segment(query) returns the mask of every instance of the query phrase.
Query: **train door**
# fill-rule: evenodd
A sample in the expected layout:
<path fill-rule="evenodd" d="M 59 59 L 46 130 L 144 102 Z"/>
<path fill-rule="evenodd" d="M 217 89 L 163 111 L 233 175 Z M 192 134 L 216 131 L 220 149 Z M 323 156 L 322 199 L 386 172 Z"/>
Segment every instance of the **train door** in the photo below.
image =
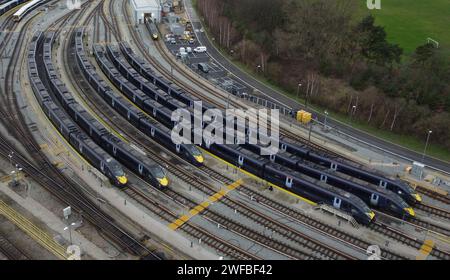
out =
<path fill-rule="evenodd" d="M 342 200 L 339 198 L 335 197 L 333 201 L 333 207 L 334 207 L 338 209 L 342 208 L 341 207 Z"/>
<path fill-rule="evenodd" d="M 238 163 L 241 167 L 244 163 L 244 157 L 241 155 L 239 155 L 238 162 Z"/>
<path fill-rule="evenodd" d="M 285 186 L 289 188 L 292 188 L 293 184 L 293 178 L 291 177 L 286 177 L 286 179 Z"/>
<path fill-rule="evenodd" d="M 372 193 L 370 198 L 370 202 L 371 204 L 376 206 L 377 204 L 378 206 L 379 199 L 379 195 Z"/>

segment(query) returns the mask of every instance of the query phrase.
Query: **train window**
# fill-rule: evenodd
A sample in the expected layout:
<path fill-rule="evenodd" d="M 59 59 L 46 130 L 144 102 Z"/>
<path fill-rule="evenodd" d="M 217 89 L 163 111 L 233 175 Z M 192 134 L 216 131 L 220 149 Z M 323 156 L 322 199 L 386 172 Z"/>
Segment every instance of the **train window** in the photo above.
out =
<path fill-rule="evenodd" d="M 387 185 L 387 182 L 385 181 L 380 180 L 379 185 L 380 187 L 386 189 Z"/>
<path fill-rule="evenodd" d="M 154 138 L 155 134 L 155 129 L 153 126 L 151 129 L 151 134 Z"/>
<path fill-rule="evenodd" d="M 274 161 L 275 163 L 276 155 L 270 155 L 270 159 L 273 163 Z"/>
<path fill-rule="evenodd" d="M 153 116 L 157 117 L 156 116 L 157 112 L 155 107 L 154 109 L 153 107 Z"/>
<path fill-rule="evenodd" d="M 177 144 L 176 147 L 177 154 L 178 153 L 180 152 L 180 144 Z"/>
<path fill-rule="evenodd" d="M 238 161 L 240 166 L 241 164 L 241 167 L 244 163 L 244 157 L 240 155 L 239 156 Z"/>
<path fill-rule="evenodd" d="M 286 144 L 282 144 L 281 146 L 281 150 L 284 151 L 288 150 L 287 149 L 287 145 Z"/>
<path fill-rule="evenodd" d="M 322 174 L 321 173 L 320 181 L 323 182 L 327 182 L 327 178 L 328 179 L 326 175 Z"/>
<path fill-rule="evenodd" d="M 140 164 L 139 163 L 138 169 L 140 174 L 142 175 L 143 171 L 143 166 Z"/>
<path fill-rule="evenodd" d="M 291 177 L 286 177 L 286 187 L 291 188 L 292 188 L 293 182 L 293 178 Z"/>
<path fill-rule="evenodd" d="M 196 156 L 200 156 L 202 155 L 201 153 L 195 145 L 188 145 L 189 149 L 192 154 L 192 155 Z"/>
<path fill-rule="evenodd" d="M 127 117 L 129 121 L 130 119 L 130 117 L 131 115 L 129 110 L 127 113 Z"/>
<path fill-rule="evenodd" d="M 117 147 L 114 146 L 113 149 L 113 154 L 116 155 L 117 151 Z"/>

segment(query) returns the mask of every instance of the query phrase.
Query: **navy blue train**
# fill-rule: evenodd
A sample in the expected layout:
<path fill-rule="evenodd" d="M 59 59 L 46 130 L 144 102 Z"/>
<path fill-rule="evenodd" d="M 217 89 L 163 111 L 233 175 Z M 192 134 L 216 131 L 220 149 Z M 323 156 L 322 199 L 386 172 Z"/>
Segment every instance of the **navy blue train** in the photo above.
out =
<path fill-rule="evenodd" d="M 401 218 L 409 218 L 415 216 L 415 212 L 401 197 L 389 190 L 377 187 L 368 183 L 356 180 L 352 177 L 343 175 L 319 165 L 317 165 L 283 150 L 274 155 L 263 156 L 269 160 L 318 180 L 322 182 L 352 193 L 358 196 L 369 205 L 379 209 L 393 214 Z M 250 144 L 247 142 L 244 146 L 251 151 L 257 154 L 262 154 L 261 146 Z"/>
<path fill-rule="evenodd" d="M 286 168 L 265 158 L 257 156 L 252 152 L 239 145 L 223 145 L 211 144 L 207 139 L 202 147 L 228 162 L 271 183 L 305 198 L 317 203 L 325 203 L 343 211 L 353 216 L 356 221 L 363 224 L 369 224 L 373 219 L 375 215 L 373 211 L 367 206 L 365 202 L 358 197 L 346 191 L 333 187 L 318 180 L 312 180 L 305 177 L 304 175 Z"/>
<path fill-rule="evenodd" d="M 128 179 L 121 165 L 113 158 L 95 143 L 74 123 L 60 107 L 55 104 L 39 76 L 36 58 L 38 44 L 43 38 L 42 33 L 38 32 L 33 36 L 28 53 L 28 71 L 29 77 L 34 94 L 43 111 L 58 131 L 74 149 L 86 159 L 91 165 L 97 169 L 109 179 L 112 184 L 123 188 L 127 183 Z"/>
<path fill-rule="evenodd" d="M 373 219 L 374 214 L 361 199 L 346 192 L 324 184 L 319 186 L 314 183 L 301 178 L 301 174 L 292 171 L 263 159 L 255 159 L 253 155 L 249 152 L 247 156 L 241 159 L 242 164 L 238 166 L 274 184 L 284 187 L 297 194 L 313 201 L 326 203 L 349 213 L 353 215 L 357 221 L 364 223 L 368 223 Z M 120 88 L 129 99 L 134 101 L 138 106 L 142 108 L 158 121 L 171 128 L 176 124 L 171 121 L 171 110 L 165 107 L 154 100 L 148 99 L 153 95 L 159 94 L 154 86 L 154 92 L 146 94 L 140 89 L 151 88 L 153 84 L 141 84 L 140 88 L 137 88 L 124 77 L 117 73 L 119 71 L 111 65 L 105 56 L 102 46 L 94 46 L 94 54 L 104 72 L 118 88 Z M 245 150 L 241 147 L 233 147 L 222 145 L 206 145 L 206 149 L 224 159 L 234 164 L 240 160 L 238 155 Z M 172 107 L 174 103 L 179 108 L 183 108 L 191 110 L 192 108 L 182 103 L 178 102 L 169 96 L 161 94 L 158 101 L 162 102 L 161 96 L 165 97 L 164 101 L 171 100 Z M 128 70 L 127 77 L 131 79 L 139 79 L 139 74 Z M 119 67 L 130 69 L 121 61 Z M 110 55 L 116 51 L 110 47 Z"/>
<path fill-rule="evenodd" d="M 280 140 L 280 148 L 303 158 L 339 171 L 343 173 L 379 187 L 389 190 L 399 195 L 402 199 L 411 204 L 422 201 L 420 195 L 404 181 L 389 179 L 374 172 L 365 170 L 362 166 L 355 167 L 345 162 L 331 159 L 325 155 L 321 155 L 308 147 L 300 143 L 296 143 L 290 139 L 282 137 Z M 151 67 L 146 61 L 135 54 L 126 42 L 120 42 L 120 48 L 125 58 L 134 69 L 138 73 L 152 84 L 155 85 L 163 91 L 187 106 L 191 108 L 194 101 L 200 101 L 191 95 L 153 71 Z M 121 61 L 120 56 L 117 52 L 110 51 L 110 58 L 122 74 L 127 75 L 127 66 Z M 128 77 L 135 86 L 142 88 L 144 92 L 149 91 L 145 83 L 141 81 L 139 77 L 133 74 L 133 78 Z M 214 108 L 212 106 L 203 102 L 203 110 Z M 163 104 L 170 109 L 176 106 Z M 246 126 L 244 130 L 247 135 L 249 132 Z"/>
<path fill-rule="evenodd" d="M 50 90 L 50 91 L 73 120 L 101 147 L 125 166 L 152 185 L 160 189 L 167 187 L 169 183 L 165 170 L 159 165 L 149 159 L 144 157 L 137 152 L 111 133 L 76 101 L 66 87 L 59 78 L 52 62 L 52 47 L 54 36 L 54 32 L 48 32 L 45 37 L 43 44 L 38 50 L 39 53 L 43 52 L 41 59 L 38 63 L 42 63 L 46 70 L 40 72 L 41 78 Z"/>
<path fill-rule="evenodd" d="M 84 30 L 81 28 L 76 30 L 75 35 L 75 41 L 77 60 L 81 71 L 90 84 L 109 105 L 133 125 L 161 145 L 177 154 L 182 158 L 191 163 L 198 166 L 203 164 L 204 158 L 201 152 L 195 145 L 175 144 L 172 142 L 170 130 L 149 118 L 122 96 L 114 92 L 98 74 L 93 66 L 86 57 L 83 42 L 83 34 Z M 143 95 L 128 86 L 126 78 L 121 85 L 119 83 L 119 88 L 124 92 L 128 99 L 134 102 L 141 102 L 148 105 L 151 100 L 145 100 Z M 103 55 L 104 53 L 102 48 L 99 46 L 94 49 L 99 52 L 98 54 Z M 116 82 L 120 75 L 114 75 L 113 73 L 108 76 L 111 78 L 117 77 Z M 108 67 L 108 65 L 103 64 L 99 61 L 100 67 Z"/>

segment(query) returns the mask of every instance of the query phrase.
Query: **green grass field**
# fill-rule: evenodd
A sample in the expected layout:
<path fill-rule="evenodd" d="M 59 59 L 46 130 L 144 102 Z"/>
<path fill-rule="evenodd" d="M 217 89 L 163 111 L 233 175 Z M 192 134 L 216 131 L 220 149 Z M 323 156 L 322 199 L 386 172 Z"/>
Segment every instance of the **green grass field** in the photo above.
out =
<path fill-rule="evenodd" d="M 377 24 L 384 26 L 387 32 L 389 41 L 400 45 L 404 50 L 407 55 L 412 53 L 416 47 L 425 43 L 428 37 L 430 37 L 439 42 L 441 47 L 450 55 L 450 0 L 381 0 L 381 10 L 373 10 L 369 11 L 366 6 L 366 0 L 361 0 L 361 13 L 364 14 L 372 13 L 376 18 Z"/>

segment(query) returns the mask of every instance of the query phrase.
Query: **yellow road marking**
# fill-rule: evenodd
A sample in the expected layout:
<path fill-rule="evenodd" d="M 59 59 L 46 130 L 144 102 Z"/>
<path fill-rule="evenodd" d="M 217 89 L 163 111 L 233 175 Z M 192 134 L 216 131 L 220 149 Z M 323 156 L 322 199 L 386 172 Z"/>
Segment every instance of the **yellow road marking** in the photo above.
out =
<path fill-rule="evenodd" d="M 53 238 L 46 232 L 39 228 L 26 218 L 22 215 L 9 206 L 4 202 L 0 199 L 0 213 L 4 216 L 37 242 L 57 257 L 61 259 L 67 259 L 66 252 L 65 248 L 59 244 L 55 242 Z"/>
<path fill-rule="evenodd" d="M 421 247 L 419 251 L 420 253 L 421 254 L 416 257 L 417 260 L 421 260 L 426 259 L 432 250 L 434 246 L 434 241 L 432 240 L 425 240 L 423 245 Z"/>
<path fill-rule="evenodd" d="M 316 205 L 318 204 L 306 198 L 300 196 L 285 189 L 271 183 L 249 172 L 237 167 L 234 165 L 224 160 L 219 157 L 200 147 L 198 147 L 200 150 L 221 162 L 235 169 L 244 174 L 257 180 L 259 180 L 281 191 L 286 193 L 291 196 L 293 196 L 305 202 L 314 206 L 318 206 Z"/>
<path fill-rule="evenodd" d="M 206 200 L 190 210 L 188 214 L 182 216 L 167 226 L 171 229 L 176 230 L 177 229 L 190 219 L 203 211 L 210 206 L 212 202 L 215 202 L 219 200 L 230 192 L 238 187 L 242 184 L 242 179 L 239 179 L 239 180 L 229 185 L 224 189 L 222 189 L 218 192 L 211 196 Z"/>

